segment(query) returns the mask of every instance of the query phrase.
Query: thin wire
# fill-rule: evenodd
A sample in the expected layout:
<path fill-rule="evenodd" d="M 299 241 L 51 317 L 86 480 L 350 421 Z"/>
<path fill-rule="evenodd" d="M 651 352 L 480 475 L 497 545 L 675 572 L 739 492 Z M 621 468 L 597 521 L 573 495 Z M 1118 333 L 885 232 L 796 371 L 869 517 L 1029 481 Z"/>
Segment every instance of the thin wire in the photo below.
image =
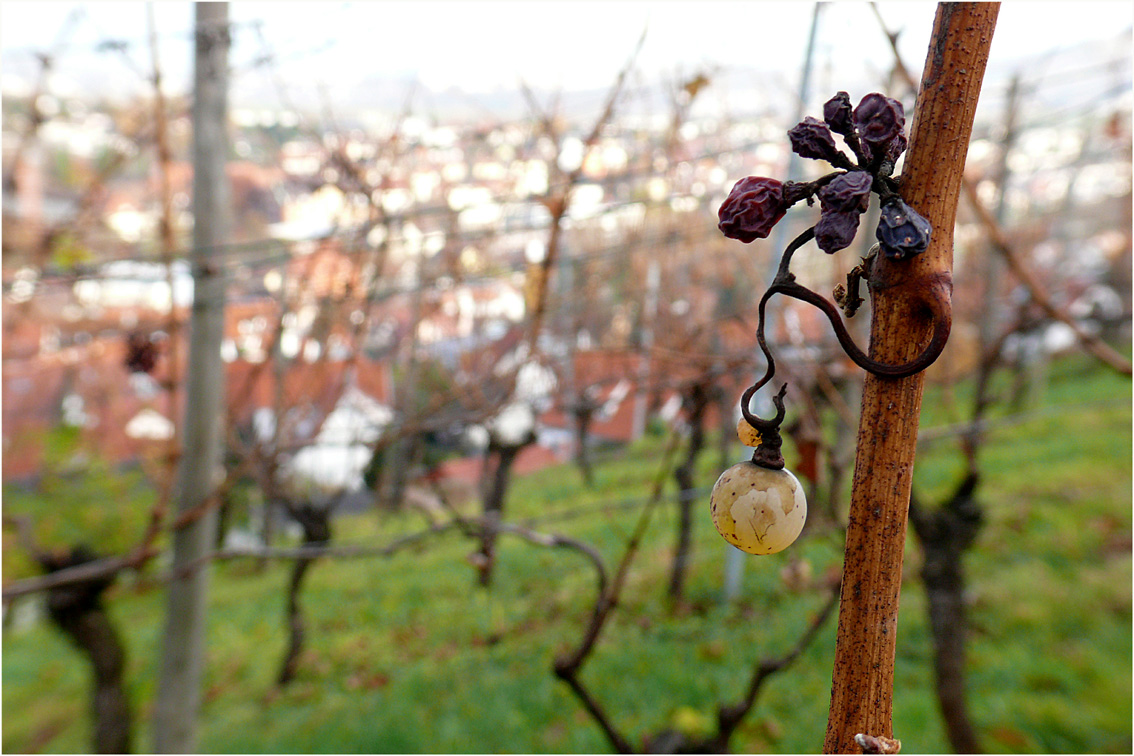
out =
<path fill-rule="evenodd" d="M 573 262 L 590 263 L 628 254 L 633 251 L 661 245 L 670 241 L 670 233 L 667 228 L 651 234 L 637 235 L 625 240 L 614 242 L 585 253 L 571 255 L 568 259 Z M 114 279 L 97 270 L 83 273 L 44 274 L 33 283 L 37 286 L 50 286 L 69 285 L 79 281 Z M 496 273 L 468 274 L 461 277 L 463 283 L 499 280 L 503 273 L 512 274 L 526 270 L 528 262 L 495 263 Z M 287 244 L 279 244 L 286 250 L 254 260 L 233 260 L 221 265 L 238 266 L 261 266 L 276 262 L 286 262 L 295 258 L 297 254 L 287 248 Z M 688 226 L 698 230 L 698 234 L 689 239 L 691 246 L 716 237 L 716 223 L 707 219 L 701 226 Z M 418 285 L 382 289 L 385 298 L 402 294 L 429 290 L 436 287 L 436 283 L 428 282 Z M 162 263 L 150 259 L 136 261 L 158 265 Z M 5 284 L 6 291 L 10 291 L 15 282 Z M 462 241 L 468 241 L 470 237 L 462 237 Z M 359 250 L 357 254 L 369 250 Z"/>
<path fill-rule="evenodd" d="M 537 198 L 507 199 L 503 202 L 491 199 L 481 203 L 473 203 L 455 212 L 447 203 L 423 206 L 412 211 L 387 216 L 385 225 L 389 226 L 441 215 L 503 205 L 514 205 L 537 204 L 532 200 Z M 197 253 L 213 255 L 229 249 L 239 249 L 281 242 L 276 237 L 266 237 L 256 240 L 228 243 L 198 248 L 184 248 L 180 251 L 183 256 Z M 753 140 L 736 146 L 706 151 L 682 161 L 690 163 L 731 154 L 748 152 L 763 144 L 765 140 Z M 629 171 L 607 177 L 596 183 L 610 185 L 620 183 L 656 173 L 651 166 Z M 649 203 L 639 199 L 625 199 L 608 203 L 590 217 L 604 216 L 633 205 L 648 205 Z M 548 226 L 534 224 L 513 229 L 516 233 L 545 230 Z M 358 232 L 366 226 L 360 225 L 333 236 L 320 238 L 342 238 Z M 127 261 L 150 261 L 148 257 L 139 256 L 118 258 Z M 692 198 L 700 201 L 704 199 L 688 195 L 670 197 L 669 201 Z"/>
<path fill-rule="evenodd" d="M 594 252 L 574 256 L 569 259 L 573 262 L 587 263 L 617 256 L 622 257 L 636 249 L 667 244 L 672 244 L 673 240 L 667 229 L 654 235 L 646 235 L 624 242 L 611 244 Z M 370 301 L 374 303 L 380 303 L 399 296 L 432 289 L 436 287 L 436 282 L 423 282 L 416 285 L 387 287 L 378 291 Z M 461 283 L 474 284 L 500 280 L 503 276 L 498 272 L 478 275 L 461 276 Z M 695 246 L 698 241 L 710 238 L 716 238 L 716 224 L 706 223 L 703 227 L 703 234 L 689 239 L 690 247 Z M 526 262 L 503 267 L 504 271 L 508 273 L 519 272 L 528 266 Z M 7 363 L 35 360 L 36 356 L 18 356 L 3 360 Z M 110 329 L 121 337 L 133 329 Z M 37 282 L 46 285 L 57 285 L 64 282 L 57 279 L 50 281 Z M 290 253 L 285 253 L 279 256 L 280 262 L 292 259 Z M 350 301 L 350 298 L 344 297 L 341 301 Z"/>

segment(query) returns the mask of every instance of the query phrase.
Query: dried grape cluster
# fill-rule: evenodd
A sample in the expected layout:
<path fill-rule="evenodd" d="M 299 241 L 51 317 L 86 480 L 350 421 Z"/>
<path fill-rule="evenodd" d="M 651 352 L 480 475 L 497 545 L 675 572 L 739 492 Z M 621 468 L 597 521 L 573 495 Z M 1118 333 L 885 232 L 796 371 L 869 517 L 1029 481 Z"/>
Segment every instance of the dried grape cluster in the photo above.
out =
<path fill-rule="evenodd" d="M 906 204 L 897 194 L 897 181 L 892 175 L 896 162 L 907 147 L 904 110 L 901 102 L 877 93 L 868 94 L 853 109 L 847 92 L 839 92 L 823 106 L 823 121 L 809 116 L 787 132 L 794 152 L 802 157 L 826 161 L 840 170 L 808 183 L 783 182 L 770 178 L 749 176 L 738 181 L 719 210 L 719 228 L 725 236 L 748 243 L 760 238 L 766 238 L 792 205 L 804 199 L 810 205 L 818 195 L 822 214 L 815 228 L 815 241 L 829 255 L 849 246 L 856 236 L 861 215 L 868 209 L 870 192 L 878 193 L 881 203 L 880 221 L 875 233 L 884 254 L 895 259 L 906 259 L 927 249 L 932 231 L 929 222 Z M 839 134 L 855 156 L 854 161 L 838 147 L 833 134 Z"/>
<path fill-rule="evenodd" d="M 764 304 L 773 293 L 787 294 L 823 309 L 835 327 L 841 343 L 857 364 L 895 374 L 893 367 L 874 363 L 851 343 L 834 306 L 796 281 L 790 270 L 791 255 L 811 238 L 829 255 L 852 245 L 873 192 L 881 199 L 880 219 L 875 233 L 884 256 L 903 260 L 926 250 L 932 231 L 930 224 L 898 196 L 898 180 L 892 176 L 896 162 L 907 148 L 904 111 L 900 102 L 876 93 L 868 94 L 853 109 L 847 92 L 840 92 L 823 106 L 823 121 L 808 116 L 787 133 L 794 152 L 804 158 L 824 160 L 837 170 L 811 182 L 783 182 L 767 177 L 749 176 L 738 181 L 719 210 L 719 228 L 725 236 L 748 243 L 768 236 L 790 207 L 801 200 L 812 206 L 817 196 L 821 207 L 820 220 L 785 248 L 777 274 L 761 300 L 757 339 L 767 360 L 767 373 L 742 395 L 738 437 L 747 445 L 755 447 L 751 460 L 732 466 L 720 476 L 710 496 L 710 511 L 715 527 L 729 544 L 753 554 L 774 554 L 795 541 L 803 530 L 807 511 L 806 498 L 797 478 L 784 468 L 779 427 L 784 417 L 785 384 L 773 400 L 777 410 L 776 418 L 767 421 L 752 414 L 748 406 L 753 394 L 770 380 L 776 369 L 764 338 Z M 859 265 L 847 275 L 847 285 L 836 288 L 834 298 L 846 317 L 851 317 L 862 301 L 857 288 L 866 271 Z M 854 154 L 854 161 L 838 147 L 836 133 Z M 923 370 L 918 360 L 898 369 Z"/>

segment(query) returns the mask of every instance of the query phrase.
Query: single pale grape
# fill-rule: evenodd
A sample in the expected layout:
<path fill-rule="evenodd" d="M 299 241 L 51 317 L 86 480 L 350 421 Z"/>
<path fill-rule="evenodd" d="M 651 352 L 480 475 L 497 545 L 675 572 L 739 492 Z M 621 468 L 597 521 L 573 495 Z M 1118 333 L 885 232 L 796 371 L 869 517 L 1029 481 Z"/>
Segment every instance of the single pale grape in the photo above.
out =
<path fill-rule="evenodd" d="M 761 436 L 759 432 L 742 417 L 737 424 L 737 434 L 740 441 L 743 445 L 753 448 L 759 447 L 761 440 Z"/>
<path fill-rule="evenodd" d="M 763 555 L 780 552 L 797 539 L 805 523 L 807 507 L 802 485 L 790 471 L 765 468 L 747 460 L 731 467 L 720 476 L 711 493 L 710 508 L 714 525 L 727 542 L 748 553 Z"/>

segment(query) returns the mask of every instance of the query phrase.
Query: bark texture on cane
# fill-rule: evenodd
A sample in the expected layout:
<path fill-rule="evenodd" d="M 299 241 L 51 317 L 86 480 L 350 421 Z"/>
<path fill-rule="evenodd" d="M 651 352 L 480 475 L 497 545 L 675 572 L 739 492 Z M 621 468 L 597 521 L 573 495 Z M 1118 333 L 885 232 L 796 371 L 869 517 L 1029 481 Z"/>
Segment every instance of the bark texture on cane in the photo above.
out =
<path fill-rule="evenodd" d="M 864 385 L 853 488 L 848 525 L 831 701 L 824 751 L 828 753 L 860 753 L 855 734 L 868 733 L 892 739 L 893 685 L 898 606 L 910 491 L 924 381 L 923 373 L 896 380 L 868 375 Z M 878 256 L 869 277 L 872 305 L 871 358 L 889 364 L 904 364 L 926 347 L 933 333 L 933 311 L 948 313 L 951 284 L 953 230 L 966 155 L 999 3 L 944 3 L 939 5 L 917 102 L 901 186 L 902 199 L 933 224 L 932 240 L 924 254 L 899 262 Z"/>

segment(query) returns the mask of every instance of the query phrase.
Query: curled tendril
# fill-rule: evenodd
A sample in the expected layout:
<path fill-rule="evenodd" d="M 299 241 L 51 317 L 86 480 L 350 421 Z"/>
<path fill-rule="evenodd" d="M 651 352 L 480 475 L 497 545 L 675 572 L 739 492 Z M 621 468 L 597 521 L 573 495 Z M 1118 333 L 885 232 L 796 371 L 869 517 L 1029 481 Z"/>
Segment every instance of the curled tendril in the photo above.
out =
<path fill-rule="evenodd" d="M 785 249 L 775 277 L 760 301 L 758 311 L 757 340 L 767 362 L 765 375 L 745 391 L 741 398 L 741 411 L 745 420 L 760 433 L 763 441 L 756 454 L 765 456 L 771 462 L 760 462 L 766 466 L 783 465 L 779 454 L 780 438 L 778 430 L 785 416 L 784 397 L 787 385 L 783 386 L 773 400 L 777 413 L 771 420 L 764 420 L 750 411 L 749 404 L 756 392 L 770 381 L 775 371 L 775 362 L 766 342 L 764 330 L 766 304 L 773 295 L 780 293 L 815 306 L 828 317 L 837 339 L 847 356 L 861 368 L 879 377 L 898 378 L 911 376 L 929 367 L 941 354 L 951 329 L 951 312 L 948 306 L 949 284 L 947 277 L 930 279 L 923 288 L 921 299 L 932 318 L 934 329 L 930 342 L 920 354 L 906 364 L 890 365 L 871 359 L 853 341 L 836 306 L 821 295 L 797 283 L 790 269 L 791 258 L 798 249 L 815 237 L 815 228 L 811 227 L 794 239 Z"/>
<path fill-rule="evenodd" d="M 784 419 L 786 411 L 783 400 L 787 387 L 786 382 L 772 400 L 777 410 L 775 417 L 770 420 L 763 420 L 751 412 L 749 405 L 753 396 L 771 376 L 767 375 L 764 379 L 750 387 L 742 394 L 741 405 L 742 414 L 747 422 L 764 436 L 770 431 L 778 428 Z"/>

